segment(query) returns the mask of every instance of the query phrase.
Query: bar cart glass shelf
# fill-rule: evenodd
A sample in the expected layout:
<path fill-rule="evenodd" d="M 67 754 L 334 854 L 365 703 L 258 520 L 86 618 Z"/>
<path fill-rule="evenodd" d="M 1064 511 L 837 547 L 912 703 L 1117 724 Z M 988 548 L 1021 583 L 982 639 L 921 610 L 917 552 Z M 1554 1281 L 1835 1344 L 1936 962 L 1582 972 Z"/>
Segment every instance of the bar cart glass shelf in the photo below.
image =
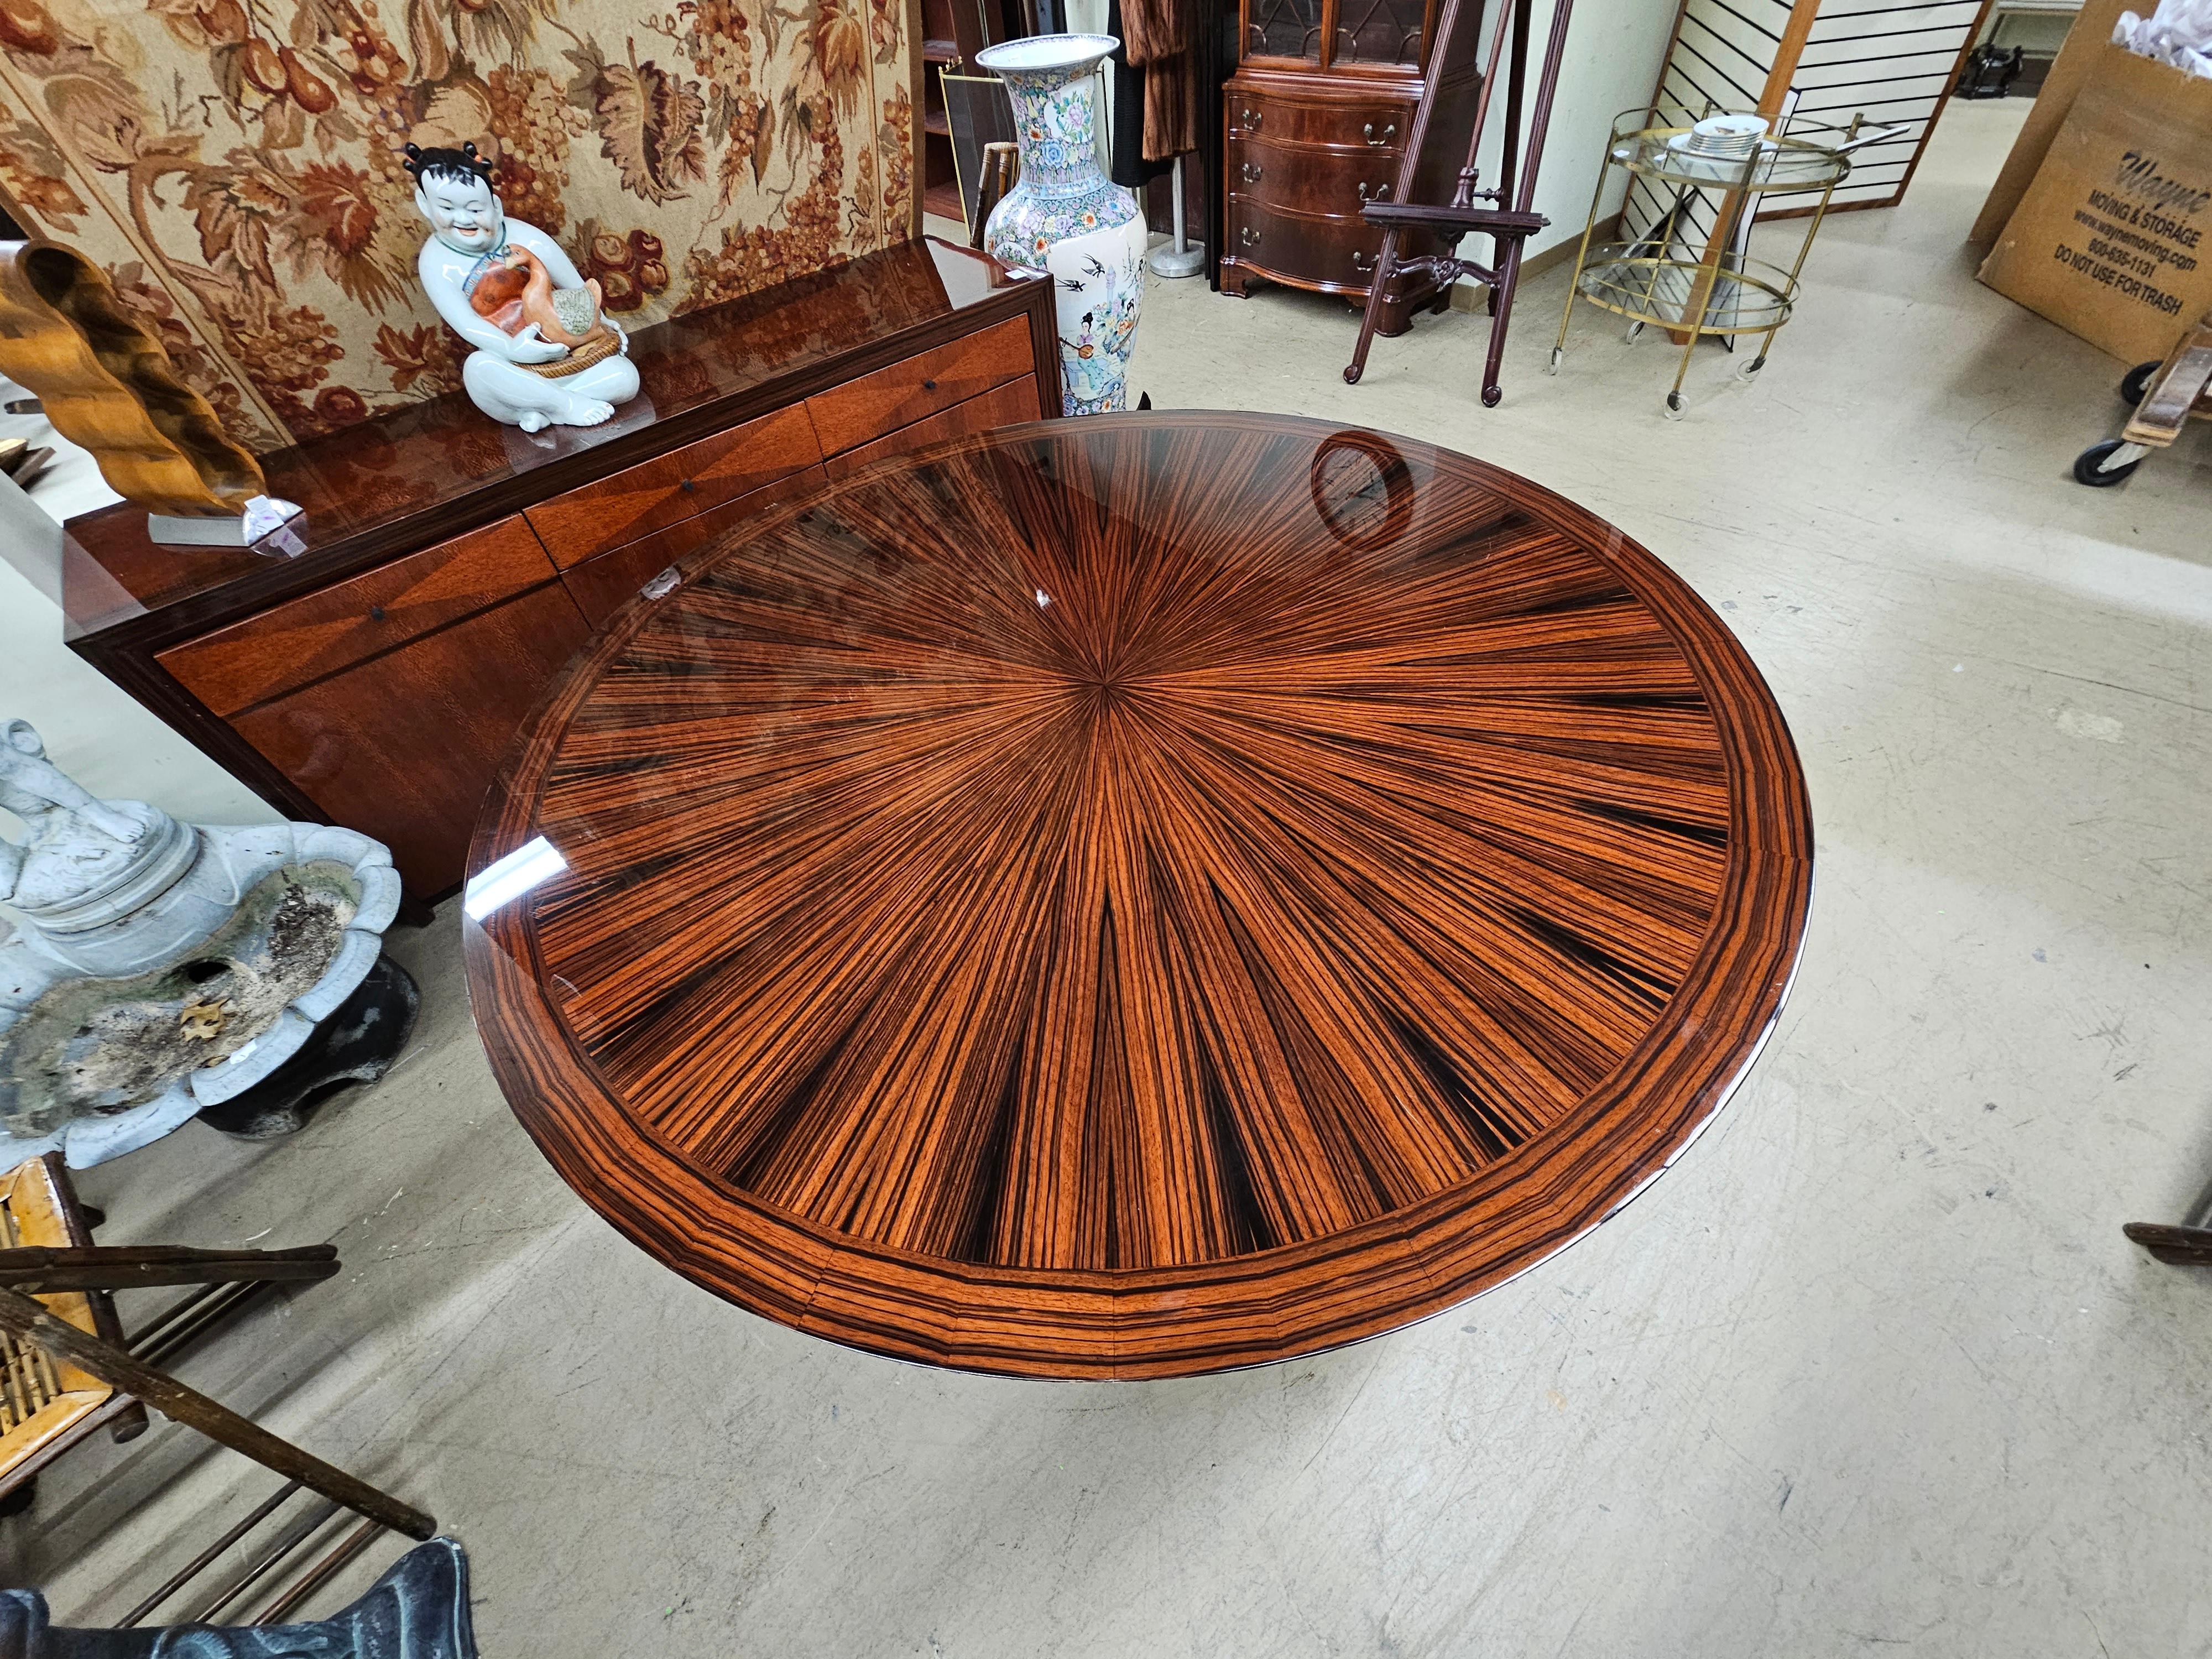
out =
<path fill-rule="evenodd" d="M 1878 136 L 1855 116 L 1849 128 L 1817 128 L 1762 138 L 1741 158 L 1696 154 L 1686 148 L 1692 128 L 1646 125 L 1653 112 L 1635 111 L 1616 119 L 1583 234 L 1549 372 L 1559 373 L 1573 308 L 1579 299 L 1629 319 L 1631 340 L 1655 322 L 1682 341 L 1683 351 L 1665 405 L 1669 418 L 1680 418 L 1687 407 L 1681 387 L 1699 338 L 1759 334 L 1757 349 L 1735 372 L 1748 381 L 1764 368 L 1775 335 L 1794 313 L 1803 263 L 1836 187 L 1851 170 L 1848 150 Z M 1614 167 L 1668 189 L 1675 204 L 1634 243 L 1592 241 L 1599 210 Z M 1744 244 L 1761 194 L 1818 193 L 1794 258 L 1788 268 L 1750 257 Z M 1698 228 L 1688 210 L 1707 191 L 1718 197 L 1708 228 Z"/>

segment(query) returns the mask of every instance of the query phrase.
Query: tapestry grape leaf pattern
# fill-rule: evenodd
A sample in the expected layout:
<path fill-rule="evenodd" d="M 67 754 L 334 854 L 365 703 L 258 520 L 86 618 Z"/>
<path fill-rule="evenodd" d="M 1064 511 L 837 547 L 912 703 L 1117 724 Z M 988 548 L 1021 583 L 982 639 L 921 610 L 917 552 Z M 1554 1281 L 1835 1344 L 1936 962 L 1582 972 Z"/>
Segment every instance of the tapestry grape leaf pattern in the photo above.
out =
<path fill-rule="evenodd" d="M 905 239 L 912 228 L 915 20 L 908 0 L 684 0 L 657 13 L 606 0 L 10 0 L 0 9 L 0 199 L 30 233 L 70 243 L 99 263 L 237 440 L 256 451 L 321 436 L 387 410 L 458 388 L 462 353 L 421 294 L 413 266 L 425 229 L 414 210 L 401 146 L 474 143 L 497 162 L 496 188 L 507 211 L 556 237 L 631 329 L 793 278 Z"/>

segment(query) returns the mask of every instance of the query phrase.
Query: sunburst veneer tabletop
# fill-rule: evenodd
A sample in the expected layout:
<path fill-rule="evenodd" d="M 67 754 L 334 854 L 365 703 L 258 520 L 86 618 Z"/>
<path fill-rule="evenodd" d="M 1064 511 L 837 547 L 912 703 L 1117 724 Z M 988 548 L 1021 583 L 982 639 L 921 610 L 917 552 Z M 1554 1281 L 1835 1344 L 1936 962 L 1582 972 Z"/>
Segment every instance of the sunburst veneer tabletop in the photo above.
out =
<path fill-rule="evenodd" d="M 1392 1328 L 1498 1283 L 1601 1220 L 1660 1169 L 1715 1110 L 1773 1022 L 1796 956 L 1810 892 L 1810 815 L 1786 726 L 1747 655 L 1687 586 L 1614 529 L 1524 479 L 1431 446 L 1284 416 L 1148 414 L 1007 428 L 890 463 L 741 529 L 688 564 L 683 586 L 615 617 L 527 724 L 477 832 L 478 869 L 542 836 L 566 869 L 468 926 L 477 1022 L 508 1100 L 564 1178 L 635 1242 L 697 1283 L 771 1318 L 875 1352 L 963 1368 L 1067 1376 L 1169 1376 L 1285 1358 Z"/>

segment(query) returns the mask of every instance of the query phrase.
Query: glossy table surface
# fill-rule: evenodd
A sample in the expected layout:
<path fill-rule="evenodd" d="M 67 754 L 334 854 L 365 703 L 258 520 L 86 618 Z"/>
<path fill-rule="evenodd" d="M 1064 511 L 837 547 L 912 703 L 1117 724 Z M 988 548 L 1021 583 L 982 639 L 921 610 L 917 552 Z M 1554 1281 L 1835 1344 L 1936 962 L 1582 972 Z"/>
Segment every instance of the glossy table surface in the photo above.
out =
<path fill-rule="evenodd" d="M 687 565 L 684 585 L 614 617 L 526 723 L 477 830 L 467 945 L 477 1023 L 508 1100 L 564 1179 L 636 1243 L 699 1284 L 772 1319 L 880 1353 L 963 1368 L 1064 1376 L 1182 1375 L 1309 1353 L 1440 1310 L 1529 1266 L 1605 1217 L 1662 1169 L 1720 1104 L 1773 1023 L 1797 955 L 1811 887 L 1810 814 L 1787 727 L 1749 658 L 1688 586 L 1615 530 L 1535 485 L 1462 455 L 1361 430 L 1253 414 L 1146 414 L 1004 428 L 890 464 L 745 526 Z"/>

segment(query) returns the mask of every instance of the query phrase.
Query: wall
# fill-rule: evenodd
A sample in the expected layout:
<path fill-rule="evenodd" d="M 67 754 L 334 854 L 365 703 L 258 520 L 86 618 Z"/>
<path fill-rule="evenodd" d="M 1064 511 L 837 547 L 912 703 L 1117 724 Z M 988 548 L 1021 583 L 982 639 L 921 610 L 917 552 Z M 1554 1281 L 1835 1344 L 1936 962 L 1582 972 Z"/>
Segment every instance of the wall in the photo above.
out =
<path fill-rule="evenodd" d="M 1553 222 L 1529 242 L 1531 258 L 1580 239 L 1613 121 L 1624 110 L 1647 106 L 1674 25 L 1677 0 L 1575 0 L 1534 207 Z M 1537 0 L 1528 75 L 1532 94 L 1554 9 L 1552 0 Z M 1484 183 L 1496 181 L 1503 116 L 1501 88 L 1481 160 Z M 1626 180 L 1616 172 L 1599 214 L 1601 218 L 1620 210 Z M 1478 238 L 1468 244 L 1486 257 L 1486 246 Z"/>
<path fill-rule="evenodd" d="M 399 147 L 473 142 L 501 161 L 496 185 L 510 213 L 551 234 L 605 287 L 617 318 L 637 324 L 741 295 L 908 236 L 913 226 L 913 101 L 920 46 L 910 0 L 681 0 L 659 15 L 630 0 L 8 0 L 0 8 L 0 199 L 28 228 L 88 252 L 156 325 L 181 368 L 247 447 L 261 451 L 346 426 L 380 410 L 458 386 L 459 352 L 421 294 L 413 267 L 423 235 Z"/>

